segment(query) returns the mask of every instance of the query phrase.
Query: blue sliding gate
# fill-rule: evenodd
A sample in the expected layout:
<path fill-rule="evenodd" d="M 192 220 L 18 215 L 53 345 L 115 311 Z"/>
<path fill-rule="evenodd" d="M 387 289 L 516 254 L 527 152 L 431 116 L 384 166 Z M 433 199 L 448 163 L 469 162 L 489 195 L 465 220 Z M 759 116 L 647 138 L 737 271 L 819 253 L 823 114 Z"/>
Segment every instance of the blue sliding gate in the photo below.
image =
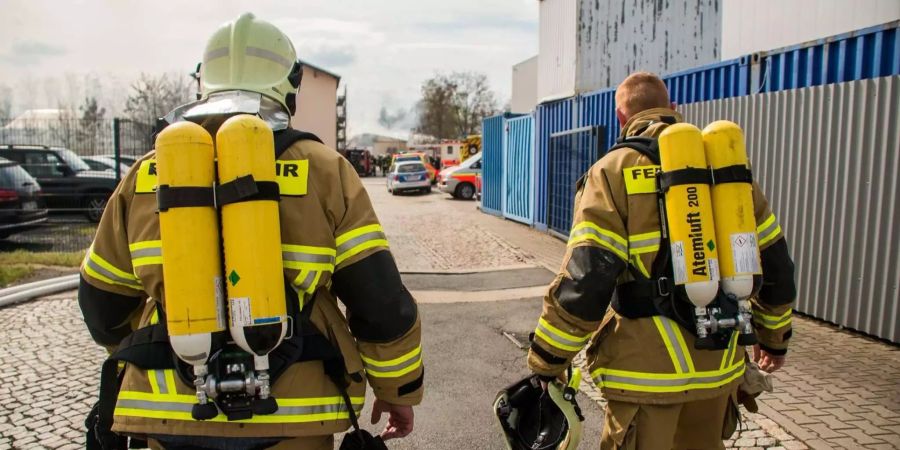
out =
<path fill-rule="evenodd" d="M 482 211 L 496 215 L 502 215 L 504 164 L 503 160 L 505 125 L 505 118 L 502 114 L 484 119 L 482 128 L 483 132 L 482 147 L 482 198 L 481 203 Z"/>
<path fill-rule="evenodd" d="M 550 134 L 548 158 L 548 196 L 547 200 L 548 210 L 548 228 L 552 234 L 567 240 L 572 224 L 574 201 L 576 190 L 576 183 L 606 151 L 604 140 L 606 131 L 604 127 L 584 127 Z"/>
<path fill-rule="evenodd" d="M 503 212 L 504 217 L 531 225 L 533 221 L 534 175 L 534 117 L 530 116 L 508 119 L 505 127 L 503 177 L 504 181 Z"/>

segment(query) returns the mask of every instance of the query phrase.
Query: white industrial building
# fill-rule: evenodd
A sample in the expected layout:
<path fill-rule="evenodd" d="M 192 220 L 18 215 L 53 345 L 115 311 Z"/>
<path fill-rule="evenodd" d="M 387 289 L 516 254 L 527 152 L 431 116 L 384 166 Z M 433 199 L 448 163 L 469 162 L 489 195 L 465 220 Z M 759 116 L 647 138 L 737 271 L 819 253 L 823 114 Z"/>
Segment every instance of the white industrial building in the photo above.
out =
<path fill-rule="evenodd" d="M 532 110 L 535 104 L 614 86 L 636 69 L 668 74 L 704 65 L 851 31 L 900 19 L 900 1 L 893 0 L 539 0 L 539 53 L 535 64 L 531 58 L 513 67 L 512 112 L 526 112 Z"/>

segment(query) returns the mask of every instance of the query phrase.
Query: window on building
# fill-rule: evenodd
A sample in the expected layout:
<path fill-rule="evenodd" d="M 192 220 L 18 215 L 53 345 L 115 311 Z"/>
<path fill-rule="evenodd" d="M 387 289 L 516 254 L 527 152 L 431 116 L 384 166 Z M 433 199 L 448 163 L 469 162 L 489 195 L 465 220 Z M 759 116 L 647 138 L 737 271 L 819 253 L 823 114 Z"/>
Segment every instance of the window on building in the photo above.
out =
<path fill-rule="evenodd" d="M 448 146 L 447 149 L 447 153 L 448 155 L 452 155 L 453 153 L 453 146 Z"/>

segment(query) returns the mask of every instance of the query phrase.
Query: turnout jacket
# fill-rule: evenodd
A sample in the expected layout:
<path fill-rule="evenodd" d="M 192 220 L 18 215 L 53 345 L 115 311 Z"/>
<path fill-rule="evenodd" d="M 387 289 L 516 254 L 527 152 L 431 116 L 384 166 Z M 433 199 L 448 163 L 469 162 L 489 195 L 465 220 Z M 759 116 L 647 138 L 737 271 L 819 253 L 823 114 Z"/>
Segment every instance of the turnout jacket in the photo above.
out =
<path fill-rule="evenodd" d="M 385 236 L 366 193 L 353 167 L 335 151 L 313 140 L 299 140 L 278 157 L 279 206 L 284 276 L 298 295 L 300 306 L 311 305 L 310 319 L 314 326 L 340 351 L 344 361 L 351 400 L 357 412 L 363 407 L 366 379 L 377 397 L 393 404 L 416 405 L 422 400 L 424 371 L 420 344 L 421 330 L 415 301 L 402 284 Z M 155 155 L 153 151 L 134 165 L 110 198 L 93 243 L 81 267 L 80 305 L 87 325 L 95 341 L 113 351 L 126 334 L 160 320 L 156 309 L 165 307 L 160 235 L 156 198 Z M 184 383 L 173 370 L 145 370 L 127 364 L 115 410 L 113 431 L 134 435 L 170 435 L 236 437 L 289 437 L 332 434 L 349 428 L 348 412 L 338 389 L 324 372 L 320 360 L 293 363 L 273 384 L 272 393 L 280 405 L 277 413 L 229 423 L 221 413 L 210 421 L 193 421 L 189 408 L 196 402 L 194 387 Z M 337 299 L 346 307 L 346 315 L 339 310 Z"/>
<path fill-rule="evenodd" d="M 585 347 L 592 378 L 608 399 L 641 403 L 680 403 L 710 398 L 732 392 L 745 372 L 745 350 L 736 344 L 737 333 L 733 333 L 729 348 L 717 351 L 694 349 L 695 336 L 673 320 L 663 316 L 628 319 L 609 306 L 617 286 L 639 277 L 649 278 L 661 243 L 661 231 L 657 194 L 644 183 L 633 183 L 641 177 L 652 177 L 658 167 L 646 156 L 634 149 L 626 148 L 611 152 L 596 162 L 586 175 L 575 197 L 573 226 L 561 270 L 549 288 L 528 357 L 529 367 L 538 375 L 557 376 L 570 364 L 573 357 Z M 791 305 L 796 296 L 791 262 L 782 230 L 759 186 L 753 183 L 753 198 L 763 273 L 763 287 L 756 298 L 751 299 L 754 326 L 761 346 L 772 354 L 785 354 L 791 334 Z M 684 120 L 677 112 L 667 109 L 651 109 L 635 115 L 623 128 L 622 136 L 658 137 L 668 124 Z"/>

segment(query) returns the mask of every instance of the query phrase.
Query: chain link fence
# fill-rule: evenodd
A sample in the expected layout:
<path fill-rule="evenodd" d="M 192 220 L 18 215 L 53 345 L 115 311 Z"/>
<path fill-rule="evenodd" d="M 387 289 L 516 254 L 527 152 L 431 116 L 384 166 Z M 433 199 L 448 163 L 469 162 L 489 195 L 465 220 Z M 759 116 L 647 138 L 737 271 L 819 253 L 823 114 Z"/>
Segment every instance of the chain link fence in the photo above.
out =
<path fill-rule="evenodd" d="M 110 195 L 132 164 L 152 148 L 152 125 L 125 119 L 85 119 L 41 117 L 39 110 L 13 119 L 0 119 L 0 252 L 23 250 L 33 252 L 73 252 L 86 249 L 91 243 L 97 223 Z"/>

